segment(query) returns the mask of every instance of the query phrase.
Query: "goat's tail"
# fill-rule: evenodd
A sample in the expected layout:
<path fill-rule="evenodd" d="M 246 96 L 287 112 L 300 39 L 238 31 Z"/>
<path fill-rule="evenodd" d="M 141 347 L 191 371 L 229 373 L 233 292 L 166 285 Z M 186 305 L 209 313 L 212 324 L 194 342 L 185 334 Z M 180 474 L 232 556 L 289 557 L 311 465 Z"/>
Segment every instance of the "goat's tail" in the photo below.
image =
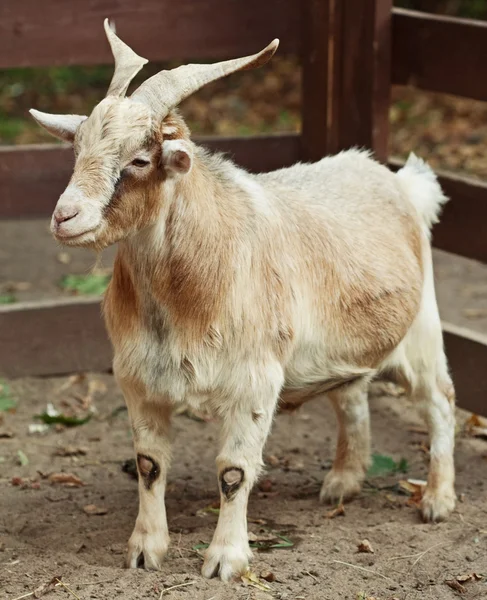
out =
<path fill-rule="evenodd" d="M 438 222 L 442 207 L 448 199 L 444 194 L 433 171 L 422 159 L 418 158 L 415 154 L 411 153 L 405 165 L 397 172 L 397 176 L 400 180 L 402 186 L 411 202 L 415 207 L 420 215 L 428 231 Z"/>

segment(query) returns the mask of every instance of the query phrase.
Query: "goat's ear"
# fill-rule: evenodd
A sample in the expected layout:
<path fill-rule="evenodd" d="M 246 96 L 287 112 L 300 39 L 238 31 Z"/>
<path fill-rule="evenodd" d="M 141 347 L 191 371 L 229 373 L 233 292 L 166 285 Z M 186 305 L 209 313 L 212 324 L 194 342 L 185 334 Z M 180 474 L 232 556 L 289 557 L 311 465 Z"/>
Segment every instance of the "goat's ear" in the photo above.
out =
<path fill-rule="evenodd" d="M 184 175 L 188 173 L 191 169 L 193 160 L 193 151 L 190 143 L 182 139 L 176 139 L 172 140 L 167 140 L 162 142 L 162 164 L 167 170 Z"/>
<path fill-rule="evenodd" d="M 73 142 L 76 131 L 81 123 L 88 118 L 86 116 L 78 115 L 58 115 L 41 112 L 34 109 L 30 109 L 30 113 L 34 119 L 52 135 L 64 141 L 71 143 Z"/>

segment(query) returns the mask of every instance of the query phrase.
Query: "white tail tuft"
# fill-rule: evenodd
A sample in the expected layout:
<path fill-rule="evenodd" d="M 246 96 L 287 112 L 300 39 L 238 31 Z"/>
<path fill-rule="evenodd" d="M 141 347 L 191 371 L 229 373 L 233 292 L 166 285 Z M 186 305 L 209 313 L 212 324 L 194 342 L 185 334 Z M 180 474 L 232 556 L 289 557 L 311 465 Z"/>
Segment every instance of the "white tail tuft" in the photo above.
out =
<path fill-rule="evenodd" d="M 411 153 L 404 167 L 397 172 L 397 176 L 400 180 L 403 188 L 406 192 L 410 201 L 415 206 L 421 217 L 429 232 L 434 224 L 438 222 L 442 207 L 446 203 L 448 199 L 443 193 L 436 176 L 432 169 L 423 160 L 419 158 L 413 153 Z"/>

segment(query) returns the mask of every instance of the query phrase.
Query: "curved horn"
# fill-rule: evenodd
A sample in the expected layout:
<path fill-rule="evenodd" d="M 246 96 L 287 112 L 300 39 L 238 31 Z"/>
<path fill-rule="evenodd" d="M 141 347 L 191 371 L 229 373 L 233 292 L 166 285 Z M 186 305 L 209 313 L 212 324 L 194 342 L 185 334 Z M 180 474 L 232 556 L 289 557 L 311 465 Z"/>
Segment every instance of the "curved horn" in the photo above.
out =
<path fill-rule="evenodd" d="M 114 26 L 110 24 L 108 19 L 104 19 L 104 27 L 115 61 L 115 70 L 106 96 L 125 96 L 131 81 L 140 70 L 148 61 L 138 55 L 115 34 Z"/>
<path fill-rule="evenodd" d="M 224 61 L 212 64 L 188 64 L 169 71 L 162 71 L 147 80 L 132 94 L 132 98 L 148 104 L 160 118 L 164 118 L 168 112 L 186 98 L 208 83 L 214 81 L 237 71 L 257 68 L 267 63 L 274 54 L 279 44 L 279 40 L 275 39 L 264 49 L 260 52 L 250 56 Z"/>

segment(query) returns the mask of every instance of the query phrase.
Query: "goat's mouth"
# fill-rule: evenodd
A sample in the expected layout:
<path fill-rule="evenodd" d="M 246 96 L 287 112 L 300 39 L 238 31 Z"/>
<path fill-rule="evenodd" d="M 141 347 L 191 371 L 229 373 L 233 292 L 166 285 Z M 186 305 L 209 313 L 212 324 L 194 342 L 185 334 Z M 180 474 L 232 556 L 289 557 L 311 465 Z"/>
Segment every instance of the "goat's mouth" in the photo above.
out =
<path fill-rule="evenodd" d="M 53 235 L 57 241 L 64 245 L 69 246 L 81 246 L 95 241 L 96 235 L 96 231 L 98 227 L 87 229 L 80 232 L 73 232 L 53 231 Z"/>

